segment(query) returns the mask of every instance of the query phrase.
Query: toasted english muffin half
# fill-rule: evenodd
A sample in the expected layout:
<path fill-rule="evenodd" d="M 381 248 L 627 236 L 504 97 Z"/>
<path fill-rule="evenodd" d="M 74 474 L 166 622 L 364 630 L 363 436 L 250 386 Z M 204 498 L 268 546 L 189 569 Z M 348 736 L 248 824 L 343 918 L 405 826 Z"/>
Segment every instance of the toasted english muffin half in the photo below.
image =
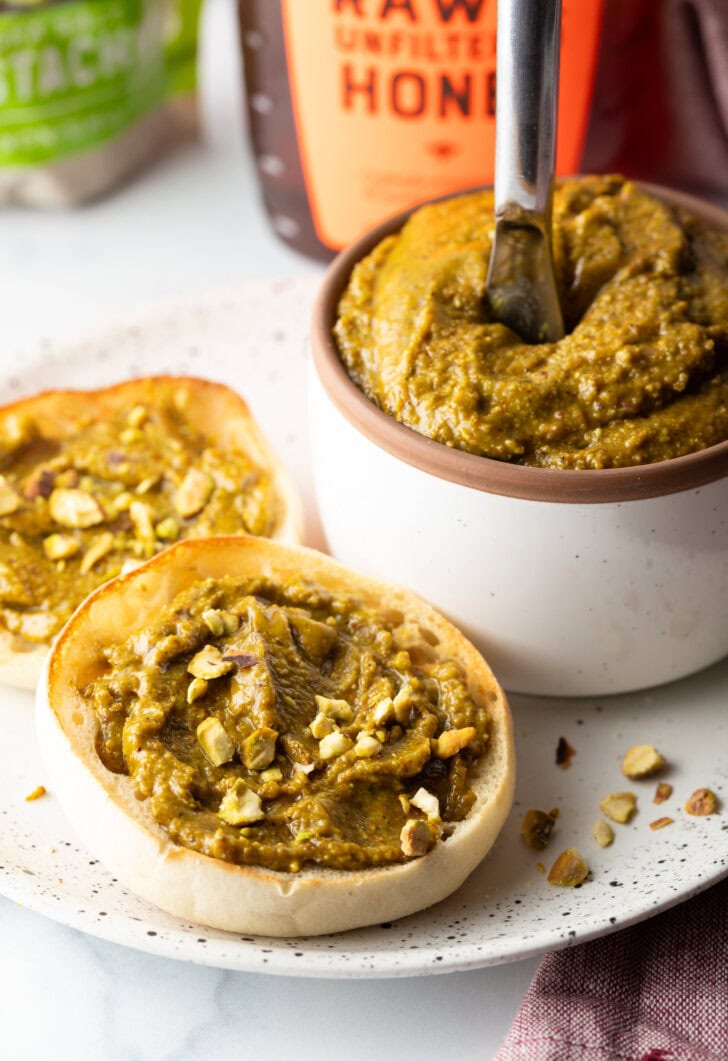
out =
<path fill-rule="evenodd" d="M 216 928 L 263 935 L 294 936 L 337 932 L 401 917 L 432 905 L 457 889 L 490 850 L 510 810 L 516 777 L 512 725 L 506 697 L 481 655 L 453 625 L 412 592 L 357 575 L 321 553 L 248 536 L 180 542 L 134 571 L 101 587 L 84 602 L 57 638 L 37 690 L 37 727 L 50 785 L 83 842 L 129 889 L 172 914 Z M 204 623 L 218 630 L 221 615 L 228 629 L 212 646 L 197 613 L 200 608 Z M 200 753 L 203 730 L 216 727 L 220 744 Z M 241 794 L 256 806 L 236 822 Z M 261 761 L 250 761 L 248 751 L 260 752 L 264 733 L 270 744 Z M 451 741 L 467 745 L 453 755 Z"/>
<path fill-rule="evenodd" d="M 219 533 L 260 533 L 281 541 L 297 543 L 302 537 L 302 508 L 296 490 L 242 398 L 227 386 L 198 378 L 162 376 L 139 378 L 96 390 L 61 390 L 42 393 L 0 408 L 0 683 L 34 688 L 51 640 L 82 599 L 100 584 L 180 538 Z"/>

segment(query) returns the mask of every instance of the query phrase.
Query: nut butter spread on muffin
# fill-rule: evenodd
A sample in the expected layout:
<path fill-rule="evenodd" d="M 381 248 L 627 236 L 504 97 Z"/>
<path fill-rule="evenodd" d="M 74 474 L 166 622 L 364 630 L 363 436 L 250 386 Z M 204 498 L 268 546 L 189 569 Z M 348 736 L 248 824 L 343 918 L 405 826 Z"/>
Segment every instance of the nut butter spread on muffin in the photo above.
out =
<path fill-rule="evenodd" d="M 0 629 L 4 631 L 4 648 L 21 652 L 35 645 L 47 645 L 83 598 L 101 583 L 156 554 L 176 540 L 192 536 L 238 533 L 274 536 L 280 532 L 290 506 L 281 486 L 280 472 L 241 398 L 225 387 L 204 380 L 162 378 L 132 381 L 100 392 L 48 392 L 0 410 Z"/>
<path fill-rule="evenodd" d="M 308 862 L 337 869 L 354 869 L 396 862 L 428 852 L 450 823 L 464 819 L 475 801 L 470 776 L 487 743 L 488 712 L 470 696 L 463 670 L 455 660 L 439 658 L 427 639 L 434 637 L 391 609 L 379 610 L 349 595 L 333 593 L 302 578 L 231 577 L 196 582 L 178 594 L 151 623 L 106 651 L 109 669 L 82 690 L 98 721 L 97 751 L 108 770 L 129 774 L 138 798 L 148 800 L 150 812 L 176 842 L 216 858 L 291 872 Z"/>
<path fill-rule="evenodd" d="M 339 305 L 335 336 L 343 362 L 355 383 L 389 415 L 432 439 L 478 455 L 535 466 L 574 469 L 594 469 L 644 464 L 679 456 L 728 439 L 728 235 L 714 231 L 702 220 L 667 204 L 623 178 L 610 176 L 568 180 L 556 185 L 553 204 L 553 237 L 556 277 L 568 334 L 558 343 L 528 345 L 491 315 L 484 291 L 494 225 L 492 192 L 474 193 L 426 206 L 415 212 L 398 234 L 387 237 L 356 267 Z"/>
<path fill-rule="evenodd" d="M 140 568 L 99 588 L 82 604 L 55 642 L 37 692 L 37 729 L 54 793 L 88 847 L 134 891 L 174 914 L 229 930 L 288 935 L 337 931 L 399 917 L 428 906 L 454 891 L 493 845 L 512 803 L 515 771 L 512 726 L 506 698 L 481 654 L 443 617 L 410 591 L 359 576 L 322 553 L 242 535 L 184 541 L 172 546 Z"/>

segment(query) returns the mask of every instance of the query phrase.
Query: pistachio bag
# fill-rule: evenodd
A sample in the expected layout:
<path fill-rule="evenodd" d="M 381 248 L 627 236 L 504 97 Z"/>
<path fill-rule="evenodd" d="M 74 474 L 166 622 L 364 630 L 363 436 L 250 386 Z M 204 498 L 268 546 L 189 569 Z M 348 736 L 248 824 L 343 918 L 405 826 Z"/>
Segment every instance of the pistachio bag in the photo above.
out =
<path fill-rule="evenodd" d="M 202 0 L 0 0 L 0 202 L 47 206 L 71 205 L 101 194 L 197 130 L 197 112 L 195 96 L 198 25 Z"/>

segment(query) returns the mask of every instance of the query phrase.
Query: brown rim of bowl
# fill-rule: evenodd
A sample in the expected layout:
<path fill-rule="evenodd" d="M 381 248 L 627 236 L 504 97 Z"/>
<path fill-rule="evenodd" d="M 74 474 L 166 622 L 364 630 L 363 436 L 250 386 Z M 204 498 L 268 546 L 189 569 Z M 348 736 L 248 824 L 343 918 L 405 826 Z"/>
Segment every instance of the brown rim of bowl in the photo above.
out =
<path fill-rule="evenodd" d="M 338 303 L 354 266 L 385 236 L 398 231 L 413 211 L 407 210 L 380 224 L 338 255 L 330 265 L 313 308 L 311 327 L 312 359 L 322 386 L 336 409 L 365 437 L 383 450 L 407 464 L 439 478 L 485 492 L 517 498 L 549 502 L 580 503 L 621 502 L 649 498 L 697 488 L 728 475 L 728 441 L 670 460 L 631 467 L 595 470 L 561 470 L 518 465 L 476 455 L 436 442 L 395 420 L 368 399 L 350 379 L 340 359 L 332 334 Z M 683 193 L 647 183 L 634 182 L 668 204 L 688 210 L 728 232 L 728 210 Z"/>

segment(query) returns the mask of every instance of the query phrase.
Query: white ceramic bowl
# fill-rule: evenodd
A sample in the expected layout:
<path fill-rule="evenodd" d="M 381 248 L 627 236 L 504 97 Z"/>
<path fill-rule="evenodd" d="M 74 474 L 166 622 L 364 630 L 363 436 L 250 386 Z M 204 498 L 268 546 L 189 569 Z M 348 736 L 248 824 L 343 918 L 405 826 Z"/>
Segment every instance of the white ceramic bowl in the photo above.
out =
<path fill-rule="evenodd" d="M 540 695 L 598 695 L 629 691 L 681 678 L 728 654 L 728 442 L 672 460 L 638 467 L 591 471 L 567 471 L 518 466 L 472 455 L 431 441 L 383 413 L 351 382 L 340 361 L 331 335 L 337 304 L 352 268 L 384 236 L 401 228 L 406 213 L 375 229 L 337 258 L 326 276 L 313 313 L 310 406 L 315 481 L 322 521 L 332 553 L 352 568 L 412 588 L 453 619 L 482 650 L 502 683 L 509 690 Z M 685 207 L 728 231 L 728 213 L 686 195 L 650 188 L 664 200 Z"/>

